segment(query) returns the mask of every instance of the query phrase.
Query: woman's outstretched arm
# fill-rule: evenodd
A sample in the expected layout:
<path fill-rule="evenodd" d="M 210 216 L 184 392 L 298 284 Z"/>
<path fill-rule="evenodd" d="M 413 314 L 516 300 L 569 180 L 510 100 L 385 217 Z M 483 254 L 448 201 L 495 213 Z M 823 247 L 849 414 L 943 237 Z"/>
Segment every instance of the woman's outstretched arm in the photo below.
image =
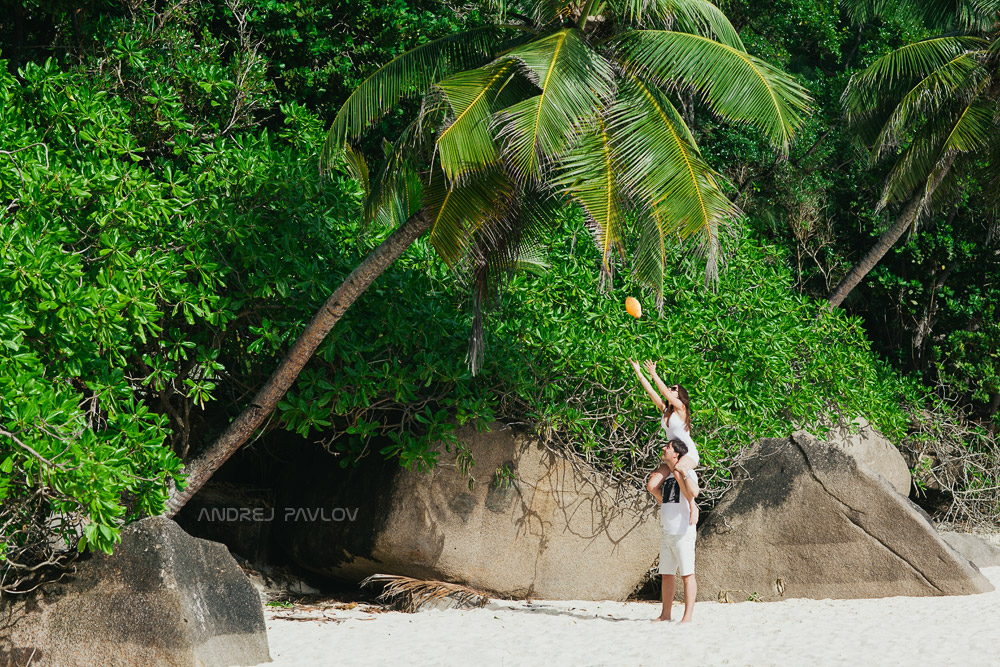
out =
<path fill-rule="evenodd" d="M 662 412 L 665 408 L 665 404 L 662 397 L 655 391 L 643 373 L 638 362 L 632 359 L 629 359 L 629 363 L 633 368 L 642 386 L 656 407 Z"/>
<path fill-rule="evenodd" d="M 660 378 L 656 371 L 656 362 L 648 360 L 644 362 L 644 366 L 649 373 L 658 390 L 662 394 L 663 398 L 673 406 L 674 410 L 679 412 L 683 416 L 686 408 L 674 392 L 670 392 L 665 384 Z"/>

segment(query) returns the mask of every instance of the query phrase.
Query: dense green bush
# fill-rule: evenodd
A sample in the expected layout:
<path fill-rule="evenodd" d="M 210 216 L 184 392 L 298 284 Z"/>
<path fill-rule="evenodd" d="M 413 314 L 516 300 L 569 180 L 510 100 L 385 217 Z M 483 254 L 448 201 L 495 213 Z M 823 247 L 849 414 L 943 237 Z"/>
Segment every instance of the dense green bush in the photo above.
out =
<path fill-rule="evenodd" d="M 161 511 L 168 481 L 177 476 L 181 461 L 219 432 L 273 367 L 276 358 L 326 295 L 361 258 L 374 240 L 358 227 L 355 184 L 339 179 L 321 180 L 317 155 L 324 133 L 323 123 L 295 101 L 266 112 L 276 100 L 252 40 L 225 42 L 200 28 L 196 5 L 173 13 L 169 22 L 153 15 L 102 18 L 95 29 L 105 36 L 79 68 L 30 63 L 0 80 L 0 422 L 0 555 L 0 589 L 29 585 L 36 579 L 24 568 L 65 558 L 65 546 L 111 550 L 123 520 Z M 301 432 L 324 426 L 365 434 L 364 421 L 349 421 L 353 405 L 367 405 L 368 387 L 384 379 L 406 411 L 395 452 L 407 463 L 419 459 L 417 439 L 404 425 L 433 424 L 478 407 L 456 392 L 432 384 L 432 377 L 468 376 L 460 356 L 443 347 L 430 355 L 410 336 L 422 369 L 416 379 L 352 374 L 359 350 L 330 352 L 331 358 L 343 353 L 351 366 L 337 370 L 339 420 L 335 423 L 323 398 L 308 400 L 317 374 L 305 376 L 276 423 Z M 414 388 L 440 394 L 453 411 L 430 410 Z M 403 270 L 394 280 L 427 283 L 427 277 Z M 450 323 L 436 311 L 424 315 L 446 329 Z M 327 408 L 326 420 L 312 421 L 317 409 Z M 262 119 L 278 127 L 277 133 L 260 128 Z"/>
<path fill-rule="evenodd" d="M 667 274 L 662 316 L 648 301 L 643 319 L 636 322 L 623 311 L 625 295 L 643 296 L 624 278 L 610 294 L 600 291 L 593 267 L 598 259 L 581 226 L 577 238 L 552 240 L 551 269 L 545 277 L 518 276 L 509 292 L 509 314 L 496 323 L 495 341 L 519 341 L 526 377 L 511 376 L 511 382 L 537 418 L 565 431 L 580 449 L 619 468 L 648 463 L 648 439 L 656 433 L 659 419 L 627 364 L 627 357 L 658 360 L 661 376 L 685 385 L 692 397 L 693 430 L 707 464 L 725 468 L 728 459 L 761 437 L 772 437 L 860 416 L 865 417 L 891 438 L 905 435 L 907 416 L 901 404 L 919 394 L 873 356 L 859 322 L 796 293 L 785 251 L 740 236 L 731 249 L 731 256 L 716 290 L 705 289 L 697 267 L 677 253 L 675 268 Z M 631 440 L 630 451 L 607 446 L 619 442 L 624 446 Z"/>
<path fill-rule="evenodd" d="M 177 472 L 181 461 L 162 445 L 168 421 L 144 403 L 136 391 L 144 386 L 138 349 L 179 362 L 187 359 L 187 341 L 166 327 L 170 315 L 205 325 L 218 323 L 216 285 L 204 250 L 191 248 L 184 236 L 184 206 L 170 191 L 170 184 L 155 181 L 139 166 L 138 146 L 129 131 L 129 109 L 76 77 L 33 63 L 24 68 L 19 82 L 4 71 L 0 76 L 0 207 L 0 435 L 0 491 L 4 539 L 13 539 L 12 550 L 39 548 L 31 525 L 48 514 L 64 518 L 80 512 L 92 521 L 84 528 L 85 542 L 107 551 L 117 538 L 116 526 L 126 513 L 123 496 L 131 496 L 135 512 L 156 512 L 162 506 L 164 479 Z"/>
<path fill-rule="evenodd" d="M 700 131 L 713 137 L 700 143 L 738 187 L 738 202 L 749 214 L 754 234 L 789 249 L 788 259 L 795 268 L 798 288 L 819 298 L 826 297 L 851 267 L 874 243 L 898 211 L 876 208 L 889 163 L 874 164 L 854 143 L 842 118 L 841 95 L 850 76 L 890 50 L 945 30 L 905 15 L 852 23 L 842 8 L 847 4 L 836 0 L 770 0 L 766 2 L 731 1 L 724 5 L 749 48 L 802 77 L 813 94 L 817 108 L 786 162 L 775 162 L 744 138 L 708 122 Z M 997 302 L 989 277 L 996 268 L 996 212 L 975 209 L 966 203 L 982 185 L 966 181 L 961 189 L 967 197 L 957 207 L 930 215 L 902 247 L 888 254 L 842 306 L 860 317 L 875 349 L 901 371 L 913 374 L 945 400 L 994 432 L 1000 428 L 1000 390 L 993 323 Z"/>

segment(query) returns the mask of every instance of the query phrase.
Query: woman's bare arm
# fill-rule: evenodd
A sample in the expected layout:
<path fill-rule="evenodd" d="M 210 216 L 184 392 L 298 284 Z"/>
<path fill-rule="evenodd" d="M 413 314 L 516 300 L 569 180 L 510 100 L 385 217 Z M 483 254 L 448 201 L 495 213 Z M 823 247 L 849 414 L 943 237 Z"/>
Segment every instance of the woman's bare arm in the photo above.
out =
<path fill-rule="evenodd" d="M 629 362 L 632 366 L 642 386 L 654 404 L 661 412 L 665 409 L 666 405 L 660 395 L 658 395 L 640 369 L 639 363 L 629 358 Z"/>
<path fill-rule="evenodd" d="M 685 406 L 675 394 L 669 391 L 667 387 L 656 372 L 655 362 L 647 360 L 644 364 L 657 388 L 667 402 L 669 402 L 681 418 L 685 418 Z"/>

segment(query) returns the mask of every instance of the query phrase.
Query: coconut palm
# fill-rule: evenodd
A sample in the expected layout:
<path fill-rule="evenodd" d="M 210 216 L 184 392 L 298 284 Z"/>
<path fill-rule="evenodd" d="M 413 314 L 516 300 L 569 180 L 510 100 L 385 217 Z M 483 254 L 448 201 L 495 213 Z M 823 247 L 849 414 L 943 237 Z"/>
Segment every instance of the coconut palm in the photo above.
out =
<path fill-rule="evenodd" d="M 847 117 L 875 160 L 894 155 L 896 159 L 884 185 L 878 208 L 901 203 L 902 207 L 895 220 L 860 261 L 856 263 L 828 298 L 831 308 L 839 305 L 908 229 L 915 229 L 922 217 L 942 203 L 954 201 L 959 178 L 980 160 L 986 159 L 976 170 L 993 184 L 984 191 L 996 194 L 999 175 L 1000 142 L 998 97 L 1000 93 L 1000 41 L 998 37 L 1000 0 L 939 0 L 931 4 L 939 10 L 931 16 L 949 18 L 946 24 L 962 28 L 946 35 L 906 45 L 881 58 L 851 79 L 842 99 Z M 954 11 L 948 16 L 940 8 L 949 6 Z"/>
<path fill-rule="evenodd" d="M 840 0 L 840 5 L 854 24 L 863 24 L 878 18 L 893 17 L 923 22 L 937 29 L 948 30 L 958 29 L 967 30 L 981 30 L 989 27 L 998 8 L 995 0 Z"/>
<path fill-rule="evenodd" d="M 372 75 L 347 99 L 334 120 L 324 152 L 328 164 L 343 158 L 364 186 L 366 217 L 390 222 L 397 229 L 361 263 L 325 303 L 252 404 L 202 457 L 189 465 L 188 489 L 168 504 L 173 512 L 262 422 L 290 386 L 310 356 L 351 303 L 416 239 L 427 232 L 434 248 L 447 264 L 468 272 L 476 305 L 470 361 L 474 372 L 480 360 L 481 305 L 521 255 L 532 234 L 554 220 L 552 207 L 571 203 L 585 212 L 608 274 L 632 237 L 639 239 L 633 269 L 659 296 L 668 250 L 675 239 L 687 239 L 706 256 L 709 277 L 717 267 L 721 235 L 738 212 L 724 193 L 720 177 L 703 159 L 678 105 L 679 96 L 699 101 L 712 113 L 731 122 L 753 126 L 784 153 L 807 107 L 808 95 L 791 77 L 747 53 L 737 33 L 720 10 L 705 0 L 525 0 L 505 3 L 503 23 L 439 39 L 403 54 Z M 405 99 L 419 100 L 418 110 L 394 140 L 379 147 L 380 165 L 369 172 L 369 160 L 350 145 Z"/>

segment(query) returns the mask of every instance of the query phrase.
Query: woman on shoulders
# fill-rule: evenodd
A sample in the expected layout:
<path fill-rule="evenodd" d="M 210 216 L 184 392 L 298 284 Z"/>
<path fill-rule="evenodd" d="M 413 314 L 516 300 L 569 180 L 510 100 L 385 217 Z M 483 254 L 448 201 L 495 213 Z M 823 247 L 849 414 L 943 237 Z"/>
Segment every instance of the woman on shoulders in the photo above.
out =
<path fill-rule="evenodd" d="M 648 360 L 643 362 L 643 366 L 649 374 L 657 389 L 655 390 L 643 373 L 637 360 L 628 359 L 645 391 L 661 414 L 661 425 L 668 440 L 681 440 L 688 448 L 688 453 L 679 459 L 676 465 L 677 470 L 683 475 L 694 470 L 700 461 L 697 448 L 690 434 L 690 401 L 688 393 L 685 388 L 678 384 L 668 387 L 657 374 L 655 362 Z"/>

